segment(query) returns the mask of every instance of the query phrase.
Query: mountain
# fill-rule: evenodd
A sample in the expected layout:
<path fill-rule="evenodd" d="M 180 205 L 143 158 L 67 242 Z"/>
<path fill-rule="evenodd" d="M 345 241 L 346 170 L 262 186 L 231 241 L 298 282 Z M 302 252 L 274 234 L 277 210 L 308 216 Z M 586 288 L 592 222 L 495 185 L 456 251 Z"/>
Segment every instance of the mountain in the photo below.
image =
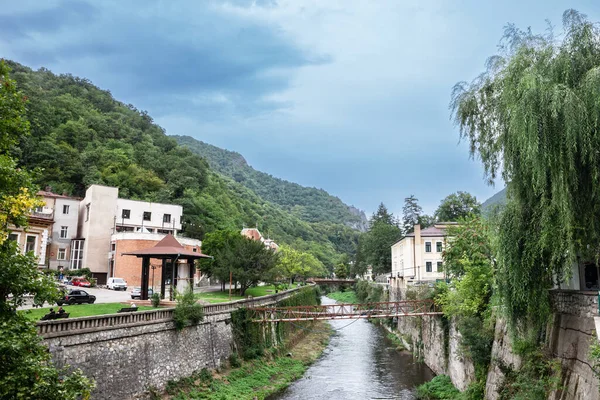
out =
<path fill-rule="evenodd" d="M 500 191 L 488 199 L 482 204 L 481 208 L 484 213 L 489 211 L 493 209 L 496 205 L 500 206 L 506 204 L 506 188 L 505 188 Z"/>
<path fill-rule="evenodd" d="M 255 191 L 216 169 L 211 168 L 206 160 L 186 147 L 180 145 L 152 120 L 148 113 L 114 99 L 109 91 L 99 89 L 88 80 L 67 74 L 57 75 L 43 68 L 36 71 L 15 62 L 7 61 L 19 89 L 28 100 L 27 112 L 32 134 L 20 138 L 19 144 L 11 150 L 12 155 L 19 160 L 20 166 L 35 172 L 37 182 L 41 188 L 47 187 L 56 192 L 81 197 L 90 184 L 100 184 L 119 187 L 121 197 L 141 200 L 181 204 L 185 210 L 182 221 L 185 235 L 201 239 L 205 233 L 219 229 L 240 229 L 244 226 L 255 226 L 280 244 L 287 244 L 299 250 L 310 252 L 331 269 L 344 254 L 354 254 L 360 232 L 349 226 L 363 218 L 359 215 L 354 221 L 351 216 L 352 211 L 339 200 L 315 189 L 309 189 L 273 178 L 269 180 L 257 171 L 243 170 L 242 174 L 260 182 L 268 182 L 271 190 Z M 299 200 L 296 208 L 292 199 L 272 195 L 292 187 Z M 315 207 L 304 195 L 314 191 Z M 285 185 L 285 189 L 276 189 L 277 184 Z"/>
<path fill-rule="evenodd" d="M 343 203 L 339 198 L 332 196 L 324 190 L 315 188 L 304 187 L 298 184 L 286 181 L 256 170 L 249 165 L 241 154 L 216 147 L 188 136 L 173 136 L 179 144 L 188 148 L 205 159 L 213 170 L 231 178 L 242 185 L 251 190 L 263 199 L 279 205 L 299 218 L 308 222 L 326 221 L 343 224 L 357 230 L 366 231 L 368 224 L 366 216 L 363 211 Z"/>

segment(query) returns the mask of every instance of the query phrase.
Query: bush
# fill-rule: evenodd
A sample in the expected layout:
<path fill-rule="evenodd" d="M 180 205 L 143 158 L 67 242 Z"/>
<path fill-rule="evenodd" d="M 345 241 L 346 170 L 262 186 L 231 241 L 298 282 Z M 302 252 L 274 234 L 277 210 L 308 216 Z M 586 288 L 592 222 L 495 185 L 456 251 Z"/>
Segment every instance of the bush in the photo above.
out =
<path fill-rule="evenodd" d="M 241 363 L 237 354 L 234 351 L 229 357 L 229 361 L 231 368 L 239 368 L 241 365 Z"/>
<path fill-rule="evenodd" d="M 450 378 L 445 375 L 438 375 L 431 380 L 431 381 L 417 387 L 417 398 L 423 400 L 456 400 L 460 399 L 461 393 L 453 385 Z"/>
<path fill-rule="evenodd" d="M 177 305 L 173 314 L 174 323 L 177 330 L 181 330 L 187 323 L 196 324 L 202 321 L 204 317 L 203 306 L 196 301 L 192 287 L 188 287 L 188 288 L 183 295 L 177 293 Z"/>
<path fill-rule="evenodd" d="M 160 304 L 160 297 L 159 293 L 153 293 L 153 295 L 151 297 L 151 303 L 153 307 L 157 308 Z"/>

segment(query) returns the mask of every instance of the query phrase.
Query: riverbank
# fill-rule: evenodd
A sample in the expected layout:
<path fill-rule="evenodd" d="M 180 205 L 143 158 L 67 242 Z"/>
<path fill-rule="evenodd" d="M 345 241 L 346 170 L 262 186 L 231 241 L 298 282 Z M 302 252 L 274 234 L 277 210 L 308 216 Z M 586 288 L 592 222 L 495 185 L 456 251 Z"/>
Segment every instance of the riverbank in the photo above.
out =
<path fill-rule="evenodd" d="M 186 399 L 243 400 L 264 399 L 283 390 L 293 382 L 302 377 L 307 368 L 318 358 L 326 347 L 333 331 L 330 325 L 324 322 L 319 322 L 312 325 L 308 331 L 293 346 L 289 346 L 279 354 L 268 354 L 258 359 L 247 361 L 239 361 L 235 358 L 230 360 L 231 364 L 240 366 L 212 373 L 206 369 L 189 378 L 167 385 L 166 394 L 162 396 L 154 393 L 153 398 L 180 400 Z"/>

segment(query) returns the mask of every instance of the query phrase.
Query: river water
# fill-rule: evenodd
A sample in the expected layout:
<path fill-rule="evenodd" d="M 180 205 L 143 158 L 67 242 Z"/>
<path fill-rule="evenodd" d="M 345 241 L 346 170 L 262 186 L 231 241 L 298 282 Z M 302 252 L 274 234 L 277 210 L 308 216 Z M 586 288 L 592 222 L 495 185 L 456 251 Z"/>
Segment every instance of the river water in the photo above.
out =
<path fill-rule="evenodd" d="M 422 363 L 417 363 L 410 354 L 397 351 L 393 345 L 386 337 L 386 331 L 380 327 L 361 319 L 359 320 L 334 320 L 329 322 L 336 331 L 324 353 L 306 372 L 302 378 L 294 383 L 283 392 L 269 399 L 275 400 L 292 399 L 304 400 L 311 399 L 344 400 L 385 399 L 415 399 L 415 387 L 433 378 L 433 374 L 429 368 Z M 323 304 L 335 304 L 333 300 L 325 297 L 321 299 Z"/>

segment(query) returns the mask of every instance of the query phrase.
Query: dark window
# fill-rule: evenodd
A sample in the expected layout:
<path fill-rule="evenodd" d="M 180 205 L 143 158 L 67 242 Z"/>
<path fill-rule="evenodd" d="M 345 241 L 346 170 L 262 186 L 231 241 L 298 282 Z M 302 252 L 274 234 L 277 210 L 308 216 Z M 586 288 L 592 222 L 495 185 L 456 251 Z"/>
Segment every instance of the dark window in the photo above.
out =
<path fill-rule="evenodd" d="M 18 241 L 19 237 L 19 235 L 18 234 L 10 233 L 9 236 L 9 240 L 16 241 Z"/>
<path fill-rule="evenodd" d="M 171 221 L 171 214 L 164 214 L 163 217 L 163 222 L 166 223 L 170 223 Z"/>
<path fill-rule="evenodd" d="M 426 262 L 426 272 L 432 272 L 432 262 Z"/>
<path fill-rule="evenodd" d="M 116 249 L 116 243 L 111 243 L 111 251 L 115 251 Z"/>
<path fill-rule="evenodd" d="M 63 214 L 69 214 L 69 205 L 63 205 Z"/>
<path fill-rule="evenodd" d="M 123 209 L 122 212 L 122 219 L 129 219 L 130 217 L 130 210 L 126 209 Z"/>
<path fill-rule="evenodd" d="M 144 212 L 143 215 L 143 220 L 146 221 L 150 221 L 151 219 L 151 212 Z"/>
<path fill-rule="evenodd" d="M 90 204 L 87 204 L 86 207 L 86 221 L 90 220 L 89 219 L 90 213 Z"/>
<path fill-rule="evenodd" d="M 443 272 L 443 263 L 439 261 L 437 263 L 437 272 Z"/>
<path fill-rule="evenodd" d="M 431 242 L 426 242 L 425 245 L 425 251 L 426 253 L 430 253 L 431 251 Z"/>
<path fill-rule="evenodd" d="M 436 251 L 439 253 L 443 252 L 442 251 L 442 242 L 436 242 Z"/>

